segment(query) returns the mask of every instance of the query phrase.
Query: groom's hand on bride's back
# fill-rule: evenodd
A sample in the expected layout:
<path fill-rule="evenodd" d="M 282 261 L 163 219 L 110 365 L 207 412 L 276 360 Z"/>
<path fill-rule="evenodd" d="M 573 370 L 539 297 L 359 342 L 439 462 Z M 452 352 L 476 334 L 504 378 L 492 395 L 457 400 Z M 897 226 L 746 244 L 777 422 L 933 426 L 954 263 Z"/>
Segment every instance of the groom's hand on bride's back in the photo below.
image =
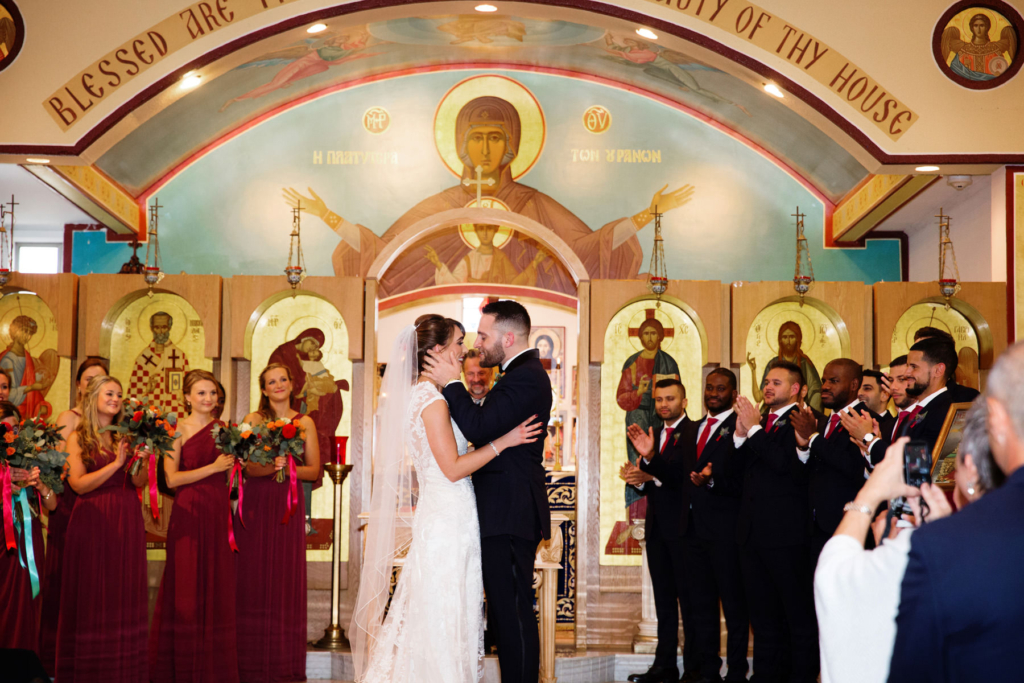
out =
<path fill-rule="evenodd" d="M 453 350 L 448 352 L 435 352 L 429 349 L 425 358 L 423 375 L 442 387 L 454 380 L 461 379 L 462 367 L 458 359 L 458 352 Z"/>

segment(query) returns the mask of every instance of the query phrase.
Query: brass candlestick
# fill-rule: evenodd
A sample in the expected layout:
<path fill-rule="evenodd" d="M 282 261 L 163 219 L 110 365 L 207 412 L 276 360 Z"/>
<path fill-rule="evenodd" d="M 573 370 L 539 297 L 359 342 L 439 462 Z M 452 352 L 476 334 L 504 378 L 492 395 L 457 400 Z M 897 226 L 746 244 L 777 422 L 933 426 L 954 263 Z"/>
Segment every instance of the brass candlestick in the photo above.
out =
<path fill-rule="evenodd" d="M 341 569 L 340 544 L 342 517 L 342 486 L 349 473 L 352 469 L 352 465 L 345 465 L 327 462 L 324 466 L 325 471 L 332 479 L 334 486 L 334 516 L 332 550 L 331 622 L 322 638 L 311 645 L 315 648 L 336 651 L 347 651 L 352 648 L 339 623 L 340 599 L 340 573 Z"/>

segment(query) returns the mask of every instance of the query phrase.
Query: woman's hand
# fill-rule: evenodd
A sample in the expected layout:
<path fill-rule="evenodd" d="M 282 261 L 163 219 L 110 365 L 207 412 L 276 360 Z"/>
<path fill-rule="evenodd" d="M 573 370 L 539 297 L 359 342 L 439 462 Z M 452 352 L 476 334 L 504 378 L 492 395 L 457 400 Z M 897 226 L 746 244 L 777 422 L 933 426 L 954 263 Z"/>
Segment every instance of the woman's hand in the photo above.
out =
<path fill-rule="evenodd" d="M 11 467 L 10 469 L 12 482 L 27 482 L 31 475 L 29 471 L 21 468 Z M 23 483 L 23 487 L 29 485 Z"/>
<path fill-rule="evenodd" d="M 128 444 L 126 439 L 122 439 L 120 442 L 116 451 L 115 461 L 116 467 L 122 467 L 125 463 L 127 459 Z"/>
<path fill-rule="evenodd" d="M 920 495 L 918 489 L 909 486 L 904 482 L 903 461 L 904 448 L 910 438 L 902 437 L 887 448 L 885 457 L 876 467 L 856 497 L 856 502 L 874 509 L 881 503 L 900 497 L 916 497 Z"/>
<path fill-rule="evenodd" d="M 275 471 L 279 471 L 286 467 L 287 463 L 287 456 L 277 456 L 274 460 L 274 467 Z"/>
<path fill-rule="evenodd" d="M 226 454 L 220 454 L 212 464 L 213 472 L 221 472 L 229 470 L 234 466 L 235 458 L 234 456 Z"/>
<path fill-rule="evenodd" d="M 544 424 L 537 419 L 538 415 L 533 415 L 518 426 L 509 432 L 506 436 L 508 440 L 505 446 L 507 448 L 537 441 L 539 437 L 545 430 Z"/>
<path fill-rule="evenodd" d="M 932 522 L 952 514 L 953 510 L 941 488 L 932 484 L 924 483 L 920 488 L 920 497 L 908 497 L 908 502 L 914 514 L 913 524 L 918 527 L 923 523 Z M 922 498 L 927 505 L 928 511 L 926 515 L 922 513 L 921 504 Z"/>

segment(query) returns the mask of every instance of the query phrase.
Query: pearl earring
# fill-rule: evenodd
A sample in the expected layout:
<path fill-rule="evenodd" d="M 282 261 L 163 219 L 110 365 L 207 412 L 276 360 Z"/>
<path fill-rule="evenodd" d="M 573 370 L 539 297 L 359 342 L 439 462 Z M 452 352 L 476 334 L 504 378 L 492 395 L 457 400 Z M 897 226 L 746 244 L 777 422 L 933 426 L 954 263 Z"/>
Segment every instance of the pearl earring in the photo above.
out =
<path fill-rule="evenodd" d="M 978 484 L 977 479 L 976 481 L 968 485 L 967 492 L 968 496 L 974 496 L 976 493 L 976 487 Z"/>

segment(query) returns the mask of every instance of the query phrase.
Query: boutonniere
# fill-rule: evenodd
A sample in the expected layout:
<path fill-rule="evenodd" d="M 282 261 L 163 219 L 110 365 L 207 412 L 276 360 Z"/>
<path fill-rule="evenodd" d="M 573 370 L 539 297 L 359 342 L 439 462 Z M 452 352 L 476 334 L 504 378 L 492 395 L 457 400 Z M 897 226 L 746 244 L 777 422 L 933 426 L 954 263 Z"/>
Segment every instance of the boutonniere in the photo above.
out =
<path fill-rule="evenodd" d="M 787 420 L 785 419 L 780 419 L 782 420 L 777 420 L 774 425 L 775 428 L 783 427 L 787 424 Z"/>
<path fill-rule="evenodd" d="M 674 434 L 673 441 L 673 445 L 677 444 L 680 438 L 681 434 L 678 432 Z"/>
<path fill-rule="evenodd" d="M 911 422 L 910 427 L 913 427 L 920 423 L 927 415 L 927 411 L 923 411 L 917 415 L 913 421 Z"/>
<path fill-rule="evenodd" d="M 728 427 L 724 427 L 719 430 L 718 436 L 716 437 L 716 441 L 719 441 L 723 436 L 728 437 L 732 431 Z"/>

